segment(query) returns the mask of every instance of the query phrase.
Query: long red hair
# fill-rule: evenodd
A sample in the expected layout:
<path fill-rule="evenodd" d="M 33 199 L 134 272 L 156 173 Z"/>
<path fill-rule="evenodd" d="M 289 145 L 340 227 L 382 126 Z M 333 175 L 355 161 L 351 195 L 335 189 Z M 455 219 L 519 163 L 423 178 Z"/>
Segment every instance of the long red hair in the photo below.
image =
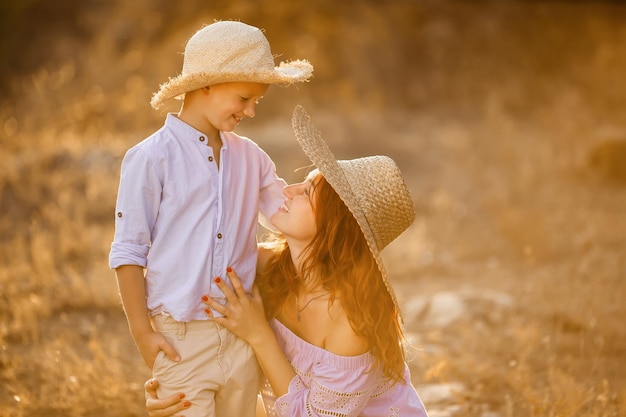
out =
<path fill-rule="evenodd" d="M 329 304 L 339 297 L 354 332 L 367 340 L 371 354 L 376 358 L 376 364 L 381 364 L 386 377 L 395 381 L 403 380 L 405 356 L 402 342 L 404 338 L 398 312 L 386 288 L 374 258 L 369 249 L 365 238 L 356 220 L 335 191 L 322 176 L 318 174 L 319 180 L 315 182 L 315 215 L 317 230 L 315 235 L 305 252 L 300 271 L 296 271 L 287 243 L 280 235 L 263 245 L 272 249 L 274 254 L 258 277 L 257 281 L 268 317 L 273 317 L 277 314 L 289 295 L 297 292 L 300 281 L 297 277 L 314 276 L 331 295 Z"/>

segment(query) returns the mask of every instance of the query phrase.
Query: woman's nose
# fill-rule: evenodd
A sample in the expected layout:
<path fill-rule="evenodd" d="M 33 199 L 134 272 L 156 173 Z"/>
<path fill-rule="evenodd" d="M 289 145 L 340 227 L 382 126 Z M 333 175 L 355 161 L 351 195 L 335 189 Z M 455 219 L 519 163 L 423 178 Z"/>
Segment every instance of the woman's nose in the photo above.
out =
<path fill-rule="evenodd" d="M 286 197 L 290 198 L 293 194 L 293 190 L 292 192 L 293 187 L 292 185 L 288 185 L 284 187 L 283 188 L 283 193 Z"/>
<path fill-rule="evenodd" d="M 304 187 L 305 189 L 305 184 L 303 183 L 298 183 L 296 184 L 292 184 L 286 185 L 283 189 L 283 194 L 289 198 L 292 198 L 297 195 L 303 193 Z"/>

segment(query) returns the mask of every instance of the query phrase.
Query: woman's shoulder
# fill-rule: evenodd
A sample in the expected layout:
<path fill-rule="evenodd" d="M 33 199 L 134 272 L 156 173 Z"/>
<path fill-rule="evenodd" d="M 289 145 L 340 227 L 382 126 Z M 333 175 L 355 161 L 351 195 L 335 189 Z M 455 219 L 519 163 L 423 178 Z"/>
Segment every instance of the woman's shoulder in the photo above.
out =
<path fill-rule="evenodd" d="M 355 333 L 347 317 L 346 313 L 341 304 L 341 299 L 336 299 L 330 307 L 329 312 L 330 318 L 325 341 L 325 349 L 332 353 L 341 356 L 357 356 L 367 353 L 370 349 L 368 342 L 365 338 Z"/>
<path fill-rule="evenodd" d="M 335 299 L 329 307 L 327 298 L 318 298 L 307 304 L 305 309 L 301 309 L 301 318 L 296 318 L 295 311 L 290 314 L 279 314 L 275 319 L 280 325 L 279 332 L 289 344 L 300 343 L 295 340 L 300 340 L 304 343 L 312 346 L 324 352 L 323 357 L 333 356 L 337 359 L 342 358 L 350 362 L 351 357 L 366 356 L 370 349 L 366 339 L 356 334 L 350 325 L 339 299 Z"/>

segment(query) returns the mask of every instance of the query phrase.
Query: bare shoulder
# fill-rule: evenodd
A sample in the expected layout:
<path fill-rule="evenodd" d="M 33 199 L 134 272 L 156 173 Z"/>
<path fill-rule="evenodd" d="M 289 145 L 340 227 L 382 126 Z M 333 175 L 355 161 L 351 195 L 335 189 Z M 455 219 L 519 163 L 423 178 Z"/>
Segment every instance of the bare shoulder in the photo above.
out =
<path fill-rule="evenodd" d="M 369 352 L 369 347 L 367 341 L 364 337 L 357 335 L 351 327 L 340 300 L 335 300 L 329 312 L 332 318 L 331 324 L 328 328 L 325 343 L 325 349 L 332 353 L 342 356 L 356 356 Z"/>

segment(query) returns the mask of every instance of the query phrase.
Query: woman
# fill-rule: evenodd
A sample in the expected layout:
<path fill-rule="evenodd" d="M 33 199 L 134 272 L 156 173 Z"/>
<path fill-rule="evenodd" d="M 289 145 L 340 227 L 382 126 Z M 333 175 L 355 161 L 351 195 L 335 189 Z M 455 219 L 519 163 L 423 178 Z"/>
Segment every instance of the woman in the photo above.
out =
<path fill-rule="evenodd" d="M 202 300 L 208 305 L 207 312 L 220 325 L 225 326 L 252 346 L 266 379 L 262 392 L 267 416 L 427 416 L 426 412 L 411 382 L 402 344 L 403 336 L 398 305 L 379 252 L 411 224 L 415 215 L 412 201 L 397 167 L 390 158 L 377 156 L 337 162 L 302 107 L 297 106 L 292 121 L 296 136 L 304 151 L 317 167 L 303 183 L 288 186 L 284 189 L 285 203 L 270 220 L 280 233 L 275 239 L 260 246 L 257 284 L 250 297 L 244 291 L 235 271 L 229 270 L 228 275 L 232 288 L 222 279 L 216 277 L 216 283 L 229 301 L 225 306 L 205 296 Z M 146 386 L 147 406 L 151 416 L 169 415 L 184 408 L 185 403 L 179 396 L 157 400 L 152 390 L 157 382 L 149 381 Z"/>

